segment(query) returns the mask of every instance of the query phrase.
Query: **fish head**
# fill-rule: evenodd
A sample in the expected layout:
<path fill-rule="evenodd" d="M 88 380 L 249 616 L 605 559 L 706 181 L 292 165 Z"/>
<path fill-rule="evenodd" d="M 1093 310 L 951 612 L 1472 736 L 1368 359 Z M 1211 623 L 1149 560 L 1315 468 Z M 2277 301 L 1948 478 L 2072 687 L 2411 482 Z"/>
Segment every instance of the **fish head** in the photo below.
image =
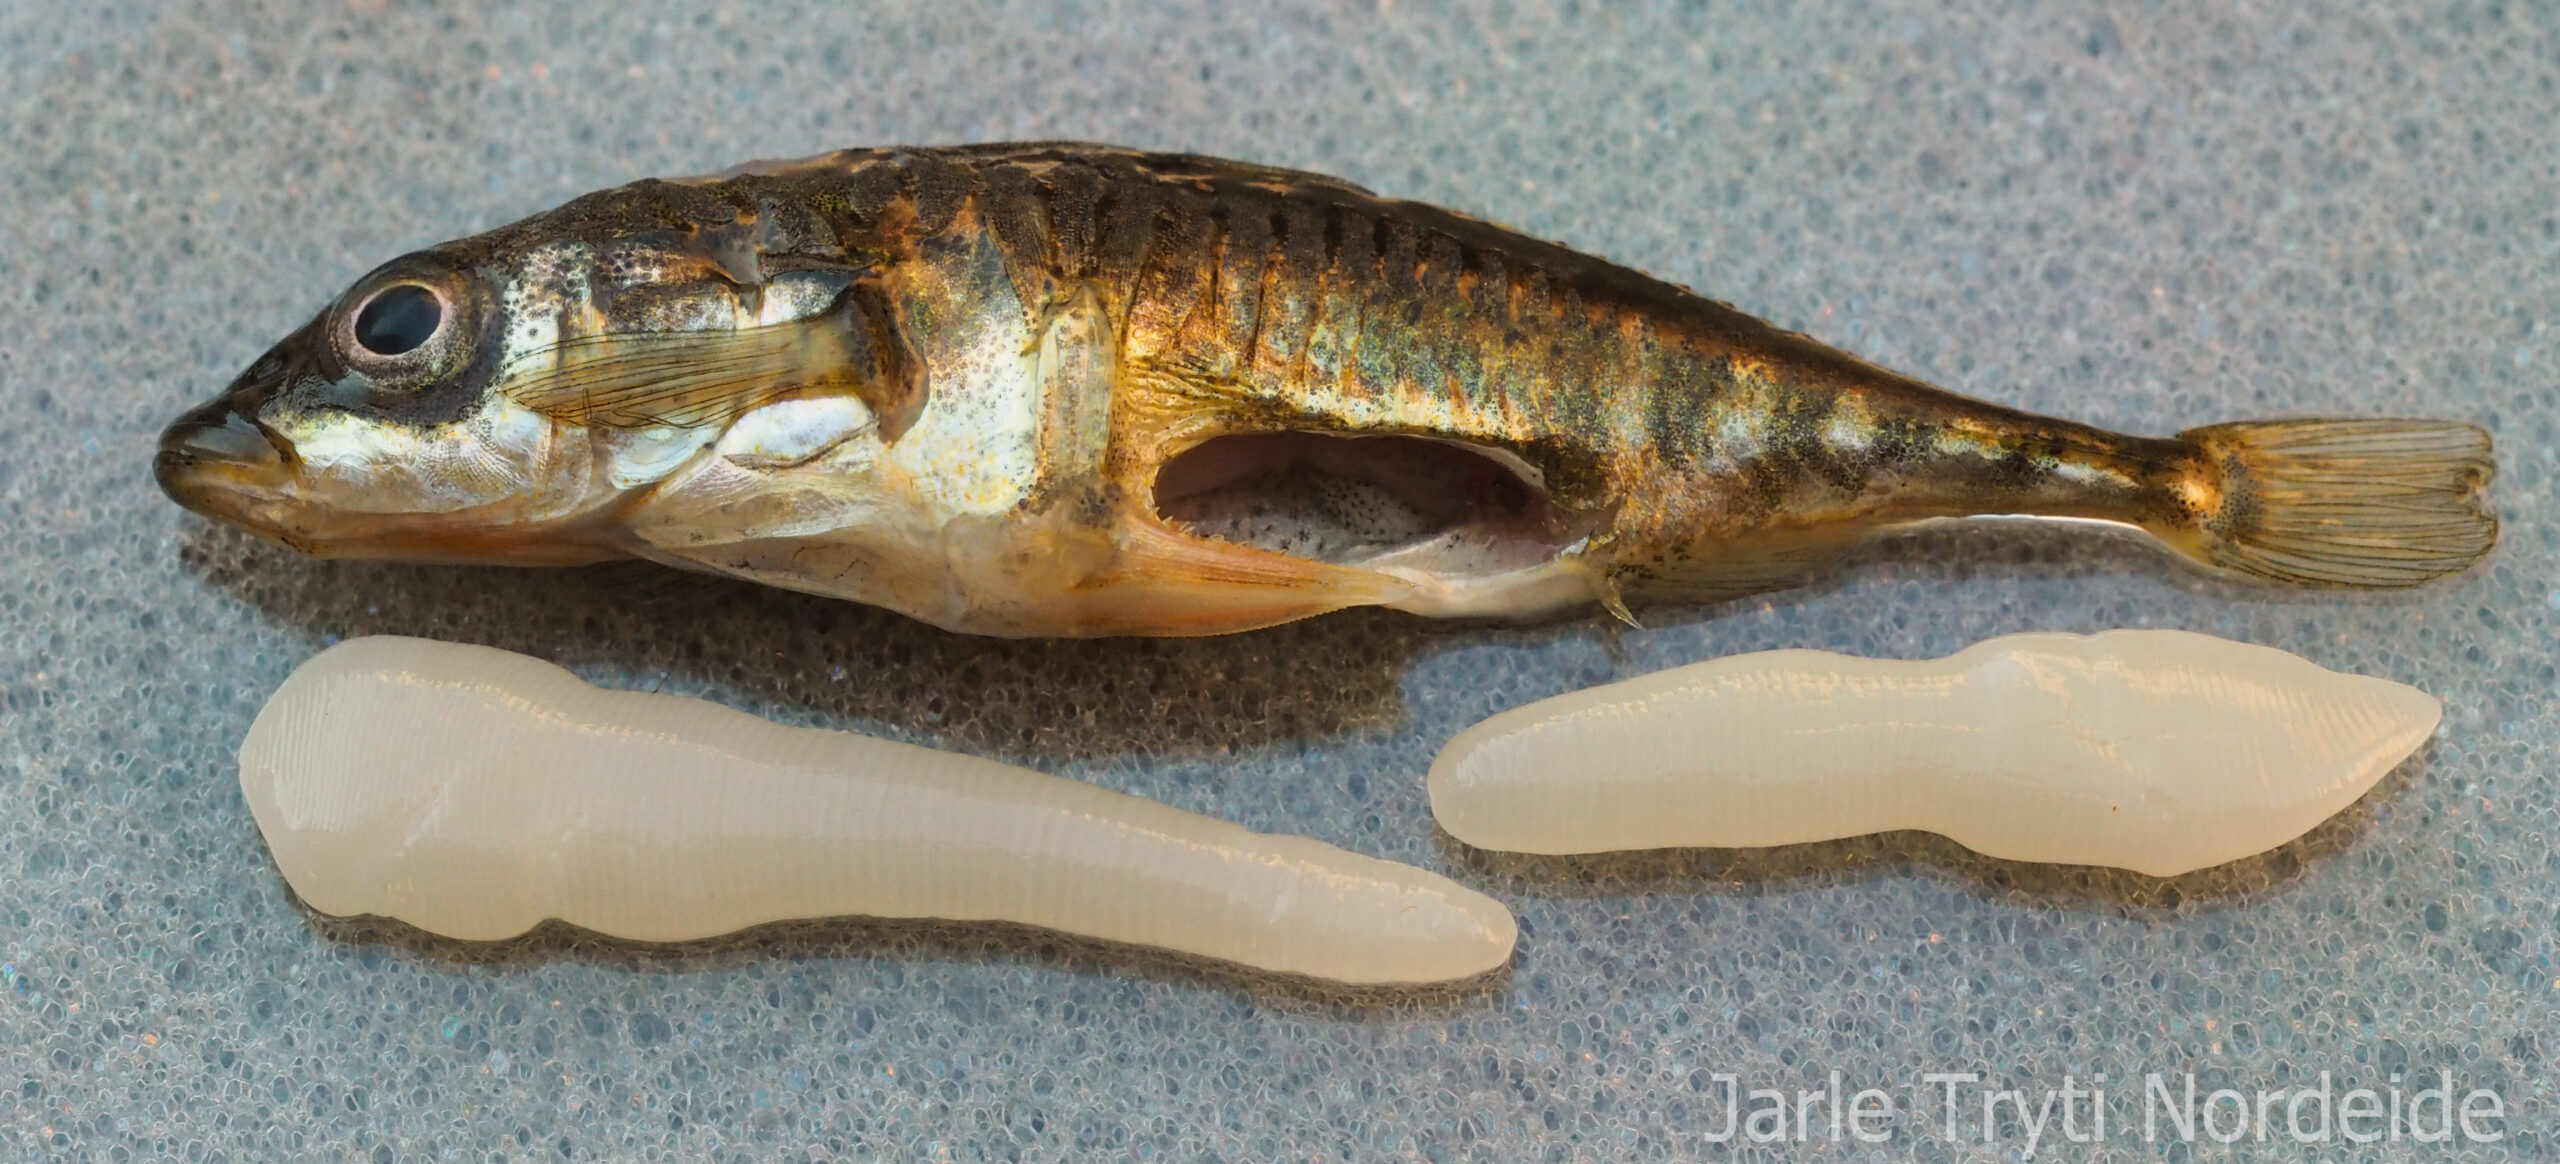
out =
<path fill-rule="evenodd" d="M 493 391 L 504 336 L 491 334 L 500 293 L 483 274 L 424 251 L 389 263 L 362 278 L 316 317 L 267 351 L 214 399 L 185 413 L 163 432 L 154 466 L 160 486 L 181 505 L 299 549 L 329 556 L 456 560 L 523 560 L 523 516 L 541 510 L 558 445 L 554 427 Z"/>
<path fill-rule="evenodd" d="M 854 312 L 837 309 L 860 272 L 814 221 L 739 207 L 699 188 L 648 182 L 588 197 L 512 226 L 400 257 L 368 273 L 224 389 L 165 429 L 154 464 L 161 488 L 185 507 L 311 554 L 413 561 L 566 564 L 623 556 L 612 514 L 705 451 L 737 415 L 796 393 L 824 392 L 875 371 Z"/>

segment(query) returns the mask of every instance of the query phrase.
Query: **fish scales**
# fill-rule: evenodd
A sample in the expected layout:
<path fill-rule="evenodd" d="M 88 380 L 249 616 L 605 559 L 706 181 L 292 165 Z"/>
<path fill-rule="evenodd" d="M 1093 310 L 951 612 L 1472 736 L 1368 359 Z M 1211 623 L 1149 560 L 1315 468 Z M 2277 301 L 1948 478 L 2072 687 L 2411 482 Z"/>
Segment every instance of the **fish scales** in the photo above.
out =
<path fill-rule="evenodd" d="M 1294 170 L 1074 143 L 855 150 L 601 192 L 524 221 L 398 259 L 369 275 L 163 439 L 156 472 L 180 502 L 299 549 L 349 556 L 555 564 L 629 555 L 885 605 L 954 629 L 1003 634 L 1217 633 L 1373 603 L 1439 616 L 1528 616 L 1631 596 L 1713 597 L 1784 585 L 1881 529 L 1984 513 L 2094 519 L 2141 528 L 2201 567 L 2283 583 L 2399 587 L 2463 569 L 2494 544 L 2488 435 L 2448 420 L 2310 420 L 2215 425 L 2162 439 L 2121 435 L 1946 393 L 1650 276 L 1465 215 Z"/>

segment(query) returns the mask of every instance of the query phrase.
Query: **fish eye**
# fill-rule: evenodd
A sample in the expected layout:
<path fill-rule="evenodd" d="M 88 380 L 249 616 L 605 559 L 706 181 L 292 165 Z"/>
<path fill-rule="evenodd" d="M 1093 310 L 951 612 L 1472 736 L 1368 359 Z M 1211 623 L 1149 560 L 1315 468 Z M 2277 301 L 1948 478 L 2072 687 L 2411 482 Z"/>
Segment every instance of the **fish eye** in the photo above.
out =
<path fill-rule="evenodd" d="M 371 354 L 388 357 L 405 354 L 422 346 L 435 336 L 443 321 L 444 309 L 440 297 L 431 288 L 413 283 L 397 283 L 375 293 L 357 312 L 353 326 L 354 340 Z"/>

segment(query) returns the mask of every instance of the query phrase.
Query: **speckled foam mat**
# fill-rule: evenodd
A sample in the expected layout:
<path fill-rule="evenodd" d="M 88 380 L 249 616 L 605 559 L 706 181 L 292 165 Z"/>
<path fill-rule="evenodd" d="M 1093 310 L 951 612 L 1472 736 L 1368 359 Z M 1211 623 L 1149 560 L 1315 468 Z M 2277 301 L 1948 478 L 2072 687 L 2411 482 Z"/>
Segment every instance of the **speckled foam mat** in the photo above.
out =
<path fill-rule="evenodd" d="M 982 4 L 9 3 L 0 8 L 0 856 L 0 1156 L 29 1159 L 1199 1160 L 2035 1159 L 2115 1158 L 2544 1159 L 2554 1144 L 2560 539 L 2552 508 L 2560 330 L 2560 9 L 2536 3 L 2026 5 L 1981 3 Z M 1511 629 L 1354 614 L 1213 641 L 1041 643 L 964 640 L 879 612 L 631 566 L 539 573 L 306 562 L 181 513 L 148 479 L 152 437 L 375 262 L 624 180 L 851 145 L 1053 137 L 1199 150 L 1325 172 L 1495 218 L 1639 266 L 1959 391 L 2139 433 L 2251 416 L 2421 414 L 2473 420 L 2497 433 L 2505 542 L 2482 570 L 2405 596 L 2305 596 L 2203 580 L 2135 542 L 1982 526 L 1891 541 L 1804 589 L 1724 605 Z M 380 631 L 489 643 L 558 660 L 598 681 L 700 694 L 787 721 L 845 727 L 1030 763 L 1195 810 L 1444 871 L 1509 903 L 1524 924 L 1516 967 L 1481 992 L 1339 998 L 1027 933 L 835 921 L 662 951 L 552 933 L 484 949 L 308 913 L 277 878 L 239 794 L 231 755 L 266 692 L 323 643 Z M 1912 834 L 1777 850 L 1524 860 L 1468 851 L 1433 830 L 1420 779 L 1438 744 L 1485 714 L 1571 688 L 1730 652 L 1790 646 L 1920 657 L 2010 631 L 2180 626 L 2422 686 L 2448 706 L 2436 742 L 2339 819 L 2272 855 L 2171 881 L 1997 862 Z M 2402 1107 L 2395 1140 L 2346 1117 L 2355 1090 Z"/>

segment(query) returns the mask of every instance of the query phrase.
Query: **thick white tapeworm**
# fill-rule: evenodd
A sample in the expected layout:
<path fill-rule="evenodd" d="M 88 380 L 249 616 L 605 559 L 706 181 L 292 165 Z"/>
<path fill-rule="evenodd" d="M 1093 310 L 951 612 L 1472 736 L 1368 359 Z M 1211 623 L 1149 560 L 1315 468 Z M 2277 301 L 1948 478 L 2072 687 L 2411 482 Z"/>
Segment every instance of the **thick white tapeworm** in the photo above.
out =
<path fill-rule="evenodd" d="M 2428 739 L 2442 715 L 2437 699 L 2397 682 L 2331 672 L 2287 652 L 2180 631 L 2130 630 L 2089 635 L 2029 634 L 1992 639 L 1942 659 L 1899 662 L 1793 649 L 1724 658 L 1560 696 L 1500 714 L 1458 735 L 1435 760 L 1428 785 L 1437 820 L 1455 838 L 1482 848 L 1550 854 L 1693 846 L 1764 847 L 1903 829 L 1935 831 L 1986 855 L 2019 860 L 2115 866 L 2164 877 L 2234 860 L 2284 844 L 2351 803 Z"/>
<path fill-rule="evenodd" d="M 321 913 L 385 915 L 457 939 L 504 939 L 551 917 L 616 937 L 663 942 L 708 937 L 775 920 L 846 915 L 1010 921 L 1211 957 L 1262 969 L 1353 983 L 1425 983 L 1480 975 L 1508 962 L 1517 928 L 1503 905 L 1435 874 L 1292 836 L 1263 834 L 1135 797 L 991 761 L 834 731 L 782 726 L 695 698 L 596 689 L 558 666 L 498 649 L 378 636 L 335 645 L 297 669 L 260 712 L 240 751 L 243 792 L 286 880 Z"/>

